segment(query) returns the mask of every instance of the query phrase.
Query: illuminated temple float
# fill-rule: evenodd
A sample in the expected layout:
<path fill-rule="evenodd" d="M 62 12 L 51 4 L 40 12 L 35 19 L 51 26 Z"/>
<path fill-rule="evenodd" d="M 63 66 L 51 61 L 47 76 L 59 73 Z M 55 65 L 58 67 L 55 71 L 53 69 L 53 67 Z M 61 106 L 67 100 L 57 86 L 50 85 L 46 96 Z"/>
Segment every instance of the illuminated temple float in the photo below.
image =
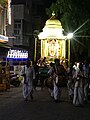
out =
<path fill-rule="evenodd" d="M 49 61 L 50 62 L 52 61 L 53 62 L 55 58 L 57 58 L 64 62 L 65 62 L 67 58 L 69 61 L 70 57 L 70 46 L 69 41 L 66 41 L 66 36 L 63 35 L 64 28 L 63 30 L 61 23 L 57 18 L 56 20 L 56 18 L 54 13 L 53 13 L 51 18 L 47 20 L 44 27 L 42 32 L 41 33 L 40 32 L 38 36 L 41 41 L 41 56 L 42 58 L 46 57 Z"/>

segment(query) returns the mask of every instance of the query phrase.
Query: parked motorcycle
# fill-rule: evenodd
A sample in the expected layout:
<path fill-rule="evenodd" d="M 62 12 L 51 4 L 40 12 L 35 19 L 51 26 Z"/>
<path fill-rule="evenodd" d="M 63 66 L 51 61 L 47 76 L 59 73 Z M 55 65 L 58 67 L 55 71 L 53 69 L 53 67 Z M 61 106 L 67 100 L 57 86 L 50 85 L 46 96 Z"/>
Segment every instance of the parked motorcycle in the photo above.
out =
<path fill-rule="evenodd" d="M 10 84 L 16 87 L 19 87 L 21 83 L 20 79 L 19 81 L 19 76 L 15 74 L 14 74 L 10 76 Z"/>

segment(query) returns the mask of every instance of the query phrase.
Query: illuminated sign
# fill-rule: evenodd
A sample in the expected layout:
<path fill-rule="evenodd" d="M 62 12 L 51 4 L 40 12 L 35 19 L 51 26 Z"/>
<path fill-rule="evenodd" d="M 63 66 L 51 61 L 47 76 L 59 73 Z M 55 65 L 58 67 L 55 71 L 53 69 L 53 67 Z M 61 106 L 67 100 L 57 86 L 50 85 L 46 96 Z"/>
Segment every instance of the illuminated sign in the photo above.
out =
<path fill-rule="evenodd" d="M 0 36 L 0 42 L 8 42 L 8 37 L 1 35 Z"/>
<path fill-rule="evenodd" d="M 8 52 L 7 58 L 11 58 L 15 59 L 19 58 L 17 59 L 27 59 L 28 57 L 28 51 L 24 50 L 16 50 L 10 49 Z"/>

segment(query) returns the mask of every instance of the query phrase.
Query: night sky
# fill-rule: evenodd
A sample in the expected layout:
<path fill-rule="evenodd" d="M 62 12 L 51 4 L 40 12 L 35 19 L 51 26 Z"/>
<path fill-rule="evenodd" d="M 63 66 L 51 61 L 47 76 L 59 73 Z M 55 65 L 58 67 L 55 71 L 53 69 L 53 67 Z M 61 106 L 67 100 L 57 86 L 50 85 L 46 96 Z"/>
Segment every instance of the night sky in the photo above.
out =
<path fill-rule="evenodd" d="M 49 17 L 46 13 L 46 8 L 49 8 L 52 3 L 58 0 L 32 0 L 32 10 L 33 10 L 37 12 L 36 13 L 35 15 L 37 16 L 37 15 L 42 17 L 42 26 L 44 26 L 46 20 L 50 18 Z M 15 4 L 29 4 L 27 5 L 31 4 L 31 0 L 12 0 L 12 5 Z M 36 10 L 34 8 L 34 6 L 38 6 L 36 8 Z M 41 28 L 42 28 L 42 27 L 41 26 Z"/>
<path fill-rule="evenodd" d="M 46 7 L 49 7 L 52 3 L 58 1 L 56 0 L 45 0 L 46 2 Z"/>
<path fill-rule="evenodd" d="M 39 11 L 38 9 L 38 15 L 42 16 L 42 17 L 46 17 L 47 20 L 48 16 L 46 14 L 46 10 L 45 12 L 46 8 L 49 8 L 52 3 L 58 1 L 56 0 L 32 0 L 32 10 L 33 8 L 33 4 L 36 4 L 39 8 L 38 7 Z M 22 4 L 31 3 L 31 0 L 12 0 L 12 4 Z M 40 5 L 39 6 L 39 4 L 40 4 Z M 40 6 L 41 6 L 41 7 L 40 8 Z M 40 15 L 40 14 L 41 14 L 42 15 Z"/>
<path fill-rule="evenodd" d="M 46 7 L 48 7 L 53 3 L 51 2 L 56 2 L 58 0 L 32 0 L 33 2 L 38 3 L 40 1 L 42 1 Z M 12 0 L 12 3 L 16 4 L 20 3 L 18 4 L 22 3 L 26 3 L 26 1 L 28 2 L 27 3 L 31 1 L 29 0 L 16 0 Z"/>

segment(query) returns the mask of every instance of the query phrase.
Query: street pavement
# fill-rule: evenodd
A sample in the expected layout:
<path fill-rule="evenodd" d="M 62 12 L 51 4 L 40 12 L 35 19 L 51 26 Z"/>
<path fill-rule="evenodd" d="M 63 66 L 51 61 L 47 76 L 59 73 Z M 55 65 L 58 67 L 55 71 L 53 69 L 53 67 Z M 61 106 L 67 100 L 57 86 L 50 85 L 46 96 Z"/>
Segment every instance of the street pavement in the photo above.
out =
<path fill-rule="evenodd" d="M 33 101 L 29 100 L 30 101 L 24 101 L 24 99 L 22 93 L 22 86 L 21 86 L 17 88 L 13 87 L 11 87 L 10 90 L 5 91 L 7 92 L 0 92 L 0 120 L 90 120 L 90 102 L 89 102 L 82 107 L 77 107 L 73 106 L 71 102 L 69 100 L 67 88 L 62 88 L 61 102 L 59 103 L 54 103 L 54 102 L 50 96 L 47 88 L 44 88 L 42 91 L 40 87 L 39 88 L 38 86 L 36 91 L 34 91 L 34 99 Z"/>

